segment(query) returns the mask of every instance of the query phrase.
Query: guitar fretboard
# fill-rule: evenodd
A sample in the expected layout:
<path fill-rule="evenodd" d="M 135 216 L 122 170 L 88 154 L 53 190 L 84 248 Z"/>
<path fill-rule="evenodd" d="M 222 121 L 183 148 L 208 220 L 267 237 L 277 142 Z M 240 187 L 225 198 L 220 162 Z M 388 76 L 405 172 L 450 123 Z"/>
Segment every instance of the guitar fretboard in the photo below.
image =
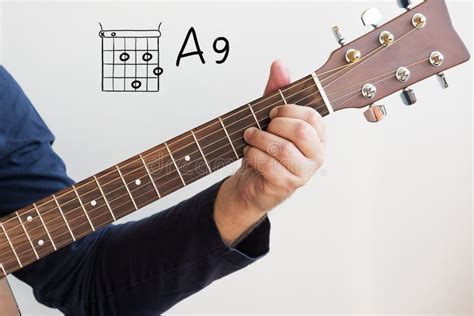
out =
<path fill-rule="evenodd" d="M 319 91 L 316 79 L 310 75 L 295 82 L 271 94 L 258 99 L 189 131 L 103 171 L 74 185 L 0 219 L 0 277 L 5 276 L 115 221 L 243 157 L 243 149 L 246 144 L 243 138 L 243 131 L 250 127 L 265 129 L 270 122 L 269 113 L 274 107 L 284 104 L 297 104 L 314 108 L 324 117 L 329 111 Z"/>

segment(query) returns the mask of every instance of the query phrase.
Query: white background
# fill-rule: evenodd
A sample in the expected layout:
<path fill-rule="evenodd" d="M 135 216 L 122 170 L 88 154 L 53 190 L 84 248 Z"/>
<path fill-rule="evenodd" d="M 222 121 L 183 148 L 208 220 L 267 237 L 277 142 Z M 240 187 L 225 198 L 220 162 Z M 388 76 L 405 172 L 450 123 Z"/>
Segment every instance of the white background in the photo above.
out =
<path fill-rule="evenodd" d="M 169 313 L 417 313 L 472 314 L 472 67 L 471 63 L 447 72 L 452 88 L 442 91 L 433 77 L 416 86 L 419 103 L 411 109 L 403 105 L 397 95 L 384 100 L 389 112 L 387 119 L 378 125 L 367 124 L 359 110 L 341 111 L 326 119 L 329 138 L 326 163 L 322 172 L 289 200 L 272 212 L 271 252 L 268 256 L 244 270 L 219 281 L 173 308 Z M 330 28 L 335 24 L 340 25 L 349 40 L 366 32 L 359 20 L 360 11 L 372 6 L 380 7 L 386 19 L 401 13 L 394 1 L 236 2 L 80 2 L 4 2 L 0 7 L 0 62 L 15 76 L 57 137 L 56 149 L 65 161 L 73 178 L 79 180 L 255 98 L 262 93 L 270 62 L 277 57 L 287 62 L 295 80 L 308 74 L 323 64 L 330 52 L 337 48 Z M 152 28 L 162 21 L 161 59 L 164 70 L 160 92 L 144 94 L 104 93 L 100 91 L 100 56 L 99 21 L 107 28 Z M 142 218 L 181 201 L 232 172 L 234 166 L 206 178 L 125 219 Z M 472 51 L 472 2 L 448 1 L 455 26 Z M 175 67 L 176 56 L 190 26 L 195 26 L 207 63 L 202 66 L 197 57 L 185 58 L 179 68 Z M 57 315 L 54 311 L 35 303 L 29 287 L 10 277 L 24 315 Z M 212 42 L 218 35 L 230 39 L 231 52 L 227 62 L 220 66 L 213 61 L 219 58 L 212 50 Z"/>

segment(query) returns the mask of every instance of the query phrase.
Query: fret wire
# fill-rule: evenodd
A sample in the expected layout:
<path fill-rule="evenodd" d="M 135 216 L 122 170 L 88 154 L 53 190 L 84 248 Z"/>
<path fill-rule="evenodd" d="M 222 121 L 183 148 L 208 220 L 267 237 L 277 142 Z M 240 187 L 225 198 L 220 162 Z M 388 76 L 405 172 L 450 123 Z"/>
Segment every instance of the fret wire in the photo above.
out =
<path fill-rule="evenodd" d="M 234 154 L 235 152 L 235 148 L 231 142 L 231 144 L 234 150 Z M 227 136 L 229 136 L 228 133 L 227 134 L 226 132 Z M 224 128 L 226 127 L 224 126 L 223 126 Z M 238 155 L 237 156 L 239 159 Z M 100 189 L 100 184 L 99 187 Z M 178 168 L 177 170 L 179 170 Z M 257 121 L 258 123 L 258 120 Z M 221 123 L 222 125 L 222 122 Z"/>
<path fill-rule="evenodd" d="M 74 185 L 72 185 L 72 187 L 82 208 L 92 229 L 94 232 L 95 230 L 95 228 L 91 221 L 91 220 L 87 212 L 79 195 Z"/>
<path fill-rule="evenodd" d="M 166 142 L 164 144 L 176 169 L 181 180 L 184 186 L 186 186 L 186 184 L 177 165 L 175 160 Z"/>
<path fill-rule="evenodd" d="M 56 198 L 54 194 L 52 196 L 57 206 L 60 213 L 63 218 L 70 233 L 74 241 L 76 241 L 75 237 L 73 233 L 65 216 Z"/>
<path fill-rule="evenodd" d="M 142 155 L 143 154 L 139 154 L 140 158 L 145 168 L 153 186 L 159 198 L 161 199 L 161 195 L 154 181 L 147 165 Z"/>
<path fill-rule="evenodd" d="M 0 267 L 3 272 L 4 276 L 7 276 L 7 274 L 2 263 L 0 263 Z"/>
<path fill-rule="evenodd" d="M 116 219 L 115 216 L 112 210 L 106 197 L 104 193 L 96 176 L 93 176 L 94 179 L 97 184 L 98 187 L 105 202 L 115 222 Z"/>
<path fill-rule="evenodd" d="M 203 176 L 199 175 L 191 179 L 191 181 L 197 180 Z M 219 159 L 224 155 L 225 155 L 225 153 L 215 158 L 214 160 L 218 160 Z M 173 192 L 178 189 L 182 187 L 179 186 L 177 187 L 172 188 Z M 152 190 L 148 190 L 150 191 L 147 191 L 141 195 L 139 196 L 144 196 L 142 195 L 146 194 Z M 237 147 L 240 149 L 246 146 L 244 145 L 239 146 L 241 147 Z M 125 205 L 123 204 L 119 206 Z M 223 146 L 222 148 L 224 148 Z"/>
<path fill-rule="evenodd" d="M 302 81 L 297 83 L 295 82 L 291 84 L 285 89 L 282 91 L 286 91 L 292 88 L 294 88 L 302 84 L 303 84 L 309 80 L 314 80 L 311 78 L 303 78 L 304 80 Z M 267 97 L 255 103 L 254 106 L 265 101 L 269 100 L 273 95 L 268 95 Z M 203 127 L 202 130 L 198 130 L 201 131 L 202 131 L 209 127 L 213 125 L 214 124 L 210 124 L 208 125 Z M 321 74 L 326 74 L 324 73 L 323 73 Z M 317 94 L 317 93 L 318 92 L 314 93 Z M 237 114 L 236 112 L 235 114 Z M 106 173 L 105 175 L 107 175 Z"/>
<path fill-rule="evenodd" d="M 200 152 L 208 169 L 211 174 L 212 172 L 212 171 L 204 154 L 201 147 L 193 130 L 191 130 L 191 133 Z"/>
<path fill-rule="evenodd" d="M 313 103 L 313 102 L 312 101 L 312 103 Z M 257 122 L 258 122 L 258 121 L 257 120 Z M 41 217 L 40 216 L 40 218 L 41 218 Z M 45 226 L 45 228 L 46 228 L 46 227 Z"/>
<path fill-rule="evenodd" d="M 288 104 L 285 97 L 282 92 L 281 89 L 278 89 L 278 91 L 280 95 L 281 96 L 283 101 L 284 101 L 285 105 L 287 105 Z"/>
<path fill-rule="evenodd" d="M 16 252 L 15 248 L 14 248 L 12 243 L 3 225 L 3 223 L 0 223 L 0 227 L 1 226 L 4 233 L 11 248 L 15 257 L 16 257 L 17 262 L 19 263 L 20 267 L 24 267 L 23 266 Z"/>
<path fill-rule="evenodd" d="M 218 149 L 221 149 L 225 147 L 225 146 L 221 147 Z M 215 152 L 217 150 L 212 151 Z M 246 126 L 249 127 L 251 126 Z M 247 115 L 247 117 L 248 117 L 248 116 Z M 168 174 L 169 174 L 169 173 L 168 172 Z M 76 207 L 76 209 L 77 209 L 77 208 Z M 45 226 L 45 228 L 46 228 L 46 227 Z"/>
<path fill-rule="evenodd" d="M 250 103 L 249 102 L 248 106 L 252 114 L 252 115 L 254 118 L 259 129 L 262 130 L 262 129 L 259 122 L 253 109 Z"/>
<path fill-rule="evenodd" d="M 47 227 L 44 222 L 42 217 L 35 203 L 33 203 L 34 209 L 35 209 L 37 214 L 40 219 L 45 230 L 48 236 L 55 251 L 57 250 L 57 248 L 51 236 Z"/>
<path fill-rule="evenodd" d="M 171 189 L 174 190 L 169 192 L 174 192 L 175 190 L 181 188 L 179 187 L 175 187 Z M 197 176 L 190 180 L 193 181 L 199 178 L 201 176 Z M 140 195 L 140 197 L 150 192 L 150 189 L 148 192 L 147 190 L 144 194 Z M 242 146 L 242 144 L 239 148 L 239 149 L 244 147 L 246 145 Z M 124 204 L 119 205 L 119 207 L 124 205 L 127 203 L 122 203 Z M 216 158 L 216 159 L 220 159 L 218 158 L 223 156 L 221 155 Z M 222 148 L 226 147 L 224 146 L 225 147 L 220 147 Z M 96 218 L 99 217 L 98 215 Z M 153 201 L 153 200 L 154 199 L 150 200 Z"/>
<path fill-rule="evenodd" d="M 140 197 L 147 194 L 154 190 L 149 190 L 147 191 L 146 191 L 142 194 L 138 196 Z M 199 175 L 190 180 L 192 180 L 193 181 L 198 179 L 203 176 L 201 175 Z M 117 207 L 121 207 L 127 204 L 129 202 L 125 202 L 117 206 Z M 172 188 L 172 192 L 182 187 L 177 186 L 179 187 L 174 187 Z M 221 155 L 214 159 L 216 160 L 226 154 L 222 154 L 224 155 Z M 60 234 L 57 236 L 61 236 L 64 235 L 64 232 Z M 119 196 L 116 200 L 117 200 L 121 198 Z M 151 201 L 155 200 L 153 199 L 149 200 Z M 99 217 L 100 216 L 96 216 L 95 218 Z M 150 203 L 148 200 L 147 203 Z M 115 201 L 115 200 L 111 200 L 113 201 L 111 202 Z M 239 147 L 240 148 L 243 146 Z M 223 146 L 222 148 L 224 148 Z M 122 196 L 124 196 L 123 194 Z M 74 219 L 73 220 L 74 222 Z"/>
<path fill-rule="evenodd" d="M 239 155 L 237 153 L 237 151 L 236 151 L 232 141 L 222 120 L 220 116 L 219 118 L 218 118 L 228 139 L 237 159 L 240 159 Z"/>
<path fill-rule="evenodd" d="M 31 239 L 22 221 L 20 216 L 19 216 L 18 212 L 15 212 L 16 215 L 22 227 L 33 250 L 37 259 L 40 259 Z"/>
<path fill-rule="evenodd" d="M 223 148 L 225 147 L 222 147 L 219 149 Z M 249 127 L 251 126 L 246 126 Z M 215 152 L 214 150 L 213 152 Z M 169 173 L 168 172 L 168 174 L 169 174 Z M 77 208 L 76 207 L 76 209 L 77 209 Z"/>
<path fill-rule="evenodd" d="M 308 81 L 309 80 L 313 80 L 312 78 L 306 79 L 303 78 L 304 80 L 300 82 L 297 83 L 295 82 L 289 85 L 284 91 L 286 91 L 290 89 L 300 85 Z M 254 104 L 256 105 L 265 101 L 269 100 L 273 95 L 269 95 L 264 99 L 260 100 Z M 198 131 L 202 131 L 211 126 L 215 124 L 208 124 L 210 125 L 205 126 L 200 130 Z M 153 153 L 153 152 L 149 154 L 147 154 L 147 156 Z M 313 94 L 317 94 L 319 92 L 317 92 Z M 104 176 L 107 175 L 106 173 Z M 235 114 L 237 114 L 236 112 Z M 257 121 L 258 123 L 258 120 Z"/>
<path fill-rule="evenodd" d="M 317 94 L 318 92 L 314 93 L 311 94 Z M 100 189 L 100 184 L 99 187 Z M 261 100 L 260 102 L 262 102 Z M 306 79 L 306 81 L 307 81 L 307 80 Z M 300 83 L 299 82 L 299 84 L 300 84 Z M 267 107 L 268 107 L 268 106 L 267 105 Z M 260 109 L 260 111 L 261 111 L 261 110 Z M 248 116 L 247 115 L 247 117 L 248 117 Z M 257 122 L 258 122 L 258 121 L 257 120 Z M 234 151 L 234 153 L 235 153 L 235 152 Z"/>
<path fill-rule="evenodd" d="M 138 208 L 133 197 L 123 176 L 118 166 L 119 165 L 115 165 L 116 168 L 120 177 L 121 178 L 128 193 L 134 206 L 137 211 L 138 209 Z"/>

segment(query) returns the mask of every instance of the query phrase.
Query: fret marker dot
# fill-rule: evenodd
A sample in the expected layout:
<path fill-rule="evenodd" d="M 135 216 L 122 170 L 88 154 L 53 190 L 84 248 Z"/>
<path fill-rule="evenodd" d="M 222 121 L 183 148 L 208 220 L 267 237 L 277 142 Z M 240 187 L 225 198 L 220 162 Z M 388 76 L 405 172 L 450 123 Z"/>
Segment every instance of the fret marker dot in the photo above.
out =
<path fill-rule="evenodd" d="M 191 159 L 192 158 L 188 155 L 187 155 L 184 157 L 185 161 L 189 162 Z"/>
<path fill-rule="evenodd" d="M 27 216 L 27 221 L 30 222 L 33 220 L 32 216 Z"/>
<path fill-rule="evenodd" d="M 138 178 L 135 182 L 135 183 L 138 187 L 141 183 L 141 180 L 139 179 Z"/>
<path fill-rule="evenodd" d="M 44 241 L 43 240 L 39 240 L 38 243 L 39 246 L 43 246 L 44 245 Z"/>
<path fill-rule="evenodd" d="M 98 203 L 94 200 L 89 203 L 93 206 L 96 206 L 97 204 Z"/>

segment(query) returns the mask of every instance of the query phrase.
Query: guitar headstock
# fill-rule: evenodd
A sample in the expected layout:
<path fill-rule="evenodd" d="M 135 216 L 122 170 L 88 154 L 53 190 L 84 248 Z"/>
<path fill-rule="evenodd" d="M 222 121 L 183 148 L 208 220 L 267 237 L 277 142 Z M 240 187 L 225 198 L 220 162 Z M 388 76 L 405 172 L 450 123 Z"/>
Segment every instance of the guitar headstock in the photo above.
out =
<path fill-rule="evenodd" d="M 334 31 L 342 47 L 333 52 L 325 65 L 316 72 L 327 97 L 334 111 L 350 108 L 360 108 L 371 106 L 365 115 L 369 121 L 378 121 L 386 114 L 383 106 L 372 106 L 377 101 L 398 91 L 403 91 L 404 100 L 407 106 L 416 102 L 416 98 L 409 86 L 434 75 L 438 75 L 447 88 L 447 84 L 443 71 L 456 66 L 470 59 L 470 54 L 459 36 L 454 29 L 444 0 L 426 0 L 390 21 L 377 27 L 372 31 L 346 45 L 339 31 L 335 26 Z M 380 18 L 377 10 L 368 10 L 362 15 L 363 24 L 375 26 Z"/>

